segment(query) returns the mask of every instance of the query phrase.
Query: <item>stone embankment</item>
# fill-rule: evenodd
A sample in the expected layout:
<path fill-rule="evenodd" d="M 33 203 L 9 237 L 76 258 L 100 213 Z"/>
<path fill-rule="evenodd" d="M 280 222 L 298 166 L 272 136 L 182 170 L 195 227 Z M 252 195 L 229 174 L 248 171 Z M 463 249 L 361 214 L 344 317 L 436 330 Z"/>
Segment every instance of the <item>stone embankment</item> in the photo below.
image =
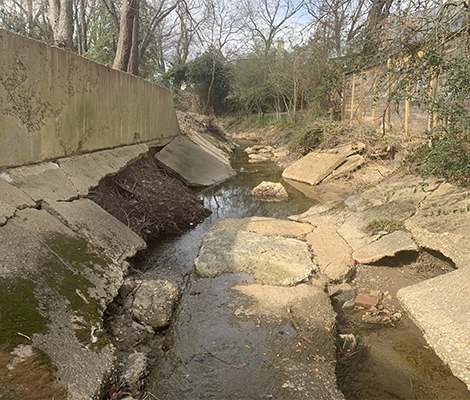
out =
<path fill-rule="evenodd" d="M 154 334 L 154 329 L 167 325 L 179 295 L 177 289 L 164 282 L 142 282 L 136 287 L 127 288 L 122 282 L 129 266 L 126 260 L 145 248 L 145 242 L 125 225 L 84 196 L 105 177 L 116 174 L 150 151 L 147 145 L 139 144 L 72 157 L 62 158 L 56 161 L 7 169 L 0 172 L 0 334 L 1 358 L 6 363 L 1 365 L 0 394 L 26 399 L 31 379 L 20 388 L 15 380 L 19 376 L 33 376 L 31 370 L 38 369 L 44 362 L 49 366 L 45 381 L 44 398 L 50 398 L 51 388 L 58 391 L 55 398 L 82 399 L 101 398 L 116 375 L 116 348 L 111 344 L 103 327 L 103 313 L 119 292 L 134 291 L 129 309 L 138 327 L 150 334 Z M 204 159 L 204 167 L 215 171 L 222 161 L 226 167 L 217 177 L 217 182 L 234 175 L 229 165 L 231 145 L 218 146 L 221 139 L 199 135 L 192 141 L 187 137 L 176 137 L 175 142 L 191 143 L 199 149 L 195 157 Z M 133 370 L 144 361 L 138 358 L 123 378 L 136 384 L 140 375 Z M 177 172 L 189 182 L 194 168 Z M 18 361 L 15 355 L 20 353 L 29 355 Z M 56 379 L 55 384 L 47 375 L 53 371 Z M 213 184 L 212 176 L 204 180 L 205 184 Z M 177 155 L 169 161 L 177 161 Z"/>

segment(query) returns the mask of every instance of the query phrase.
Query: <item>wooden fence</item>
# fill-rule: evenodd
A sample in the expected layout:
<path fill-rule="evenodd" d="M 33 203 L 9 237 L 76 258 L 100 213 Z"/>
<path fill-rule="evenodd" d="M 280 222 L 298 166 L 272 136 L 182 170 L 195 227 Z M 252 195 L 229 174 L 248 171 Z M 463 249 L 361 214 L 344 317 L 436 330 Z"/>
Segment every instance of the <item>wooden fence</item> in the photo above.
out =
<path fill-rule="evenodd" d="M 373 67 L 359 71 L 351 72 L 345 75 L 345 80 L 343 96 L 342 121 L 350 124 L 350 126 L 375 127 L 384 131 L 392 130 L 407 136 L 421 134 L 436 123 L 436 116 L 431 115 L 412 101 L 406 100 L 398 104 L 388 101 L 392 93 L 397 77 L 391 70 L 390 61 L 385 65 Z M 430 88 L 438 86 L 440 82 L 430 82 Z"/>

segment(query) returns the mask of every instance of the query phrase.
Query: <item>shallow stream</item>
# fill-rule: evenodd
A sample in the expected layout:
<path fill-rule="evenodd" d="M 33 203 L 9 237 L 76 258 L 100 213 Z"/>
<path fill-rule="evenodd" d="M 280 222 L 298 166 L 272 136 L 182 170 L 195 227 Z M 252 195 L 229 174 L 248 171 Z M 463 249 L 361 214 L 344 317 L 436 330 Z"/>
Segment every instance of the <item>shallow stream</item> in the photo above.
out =
<path fill-rule="evenodd" d="M 363 327 L 348 330 L 348 326 L 355 326 L 354 321 L 358 316 L 351 312 L 340 312 L 339 330 L 343 333 L 354 333 L 358 341 L 358 351 L 351 354 L 340 354 L 337 373 L 339 387 L 343 392 L 347 400 L 386 399 L 421 399 L 425 400 L 438 399 L 446 400 L 454 399 L 463 400 L 470 399 L 470 394 L 463 383 L 456 379 L 431 350 L 426 345 L 418 328 L 405 316 L 395 327 L 371 329 Z M 241 147 L 236 150 L 232 165 L 238 172 L 237 176 L 218 186 L 204 190 L 198 193 L 212 213 L 204 222 L 180 235 L 165 238 L 154 246 L 150 255 L 141 267 L 143 271 L 169 269 L 179 276 L 191 270 L 199 249 L 197 243 L 216 220 L 220 218 L 241 218 L 255 216 L 271 217 L 286 220 L 288 216 L 303 213 L 317 202 L 283 182 L 289 194 L 289 202 L 271 203 L 261 202 L 252 198 L 250 193 L 253 188 L 263 181 L 281 182 L 282 170 L 272 162 L 249 164 L 247 155 Z"/>

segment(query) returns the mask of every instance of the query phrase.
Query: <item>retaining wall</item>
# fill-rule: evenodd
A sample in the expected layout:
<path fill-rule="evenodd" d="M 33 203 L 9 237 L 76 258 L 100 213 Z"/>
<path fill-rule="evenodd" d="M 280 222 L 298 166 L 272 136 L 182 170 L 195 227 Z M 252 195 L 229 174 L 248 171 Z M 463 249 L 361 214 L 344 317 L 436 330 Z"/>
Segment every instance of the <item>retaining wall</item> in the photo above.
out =
<path fill-rule="evenodd" d="M 137 143 L 147 143 L 158 146 L 166 144 L 180 133 L 170 91 L 134 76 L 97 63 L 67 51 L 0 29 L 0 168 L 30 164 L 72 155 Z"/>

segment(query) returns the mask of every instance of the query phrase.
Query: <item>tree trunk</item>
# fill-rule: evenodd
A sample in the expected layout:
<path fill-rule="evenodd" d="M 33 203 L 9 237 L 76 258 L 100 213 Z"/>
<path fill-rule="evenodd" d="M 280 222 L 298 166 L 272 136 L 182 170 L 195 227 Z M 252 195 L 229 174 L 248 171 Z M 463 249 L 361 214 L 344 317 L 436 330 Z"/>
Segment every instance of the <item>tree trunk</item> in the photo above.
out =
<path fill-rule="evenodd" d="M 130 54 L 129 62 L 127 72 L 137 76 L 138 75 L 139 61 L 140 61 L 139 52 L 139 0 L 137 1 L 136 9 L 134 13 L 134 18 L 132 34 L 132 44 Z"/>
<path fill-rule="evenodd" d="M 52 28 L 55 45 L 70 51 L 74 50 L 73 49 L 73 1 L 69 0 L 49 0 L 49 7 L 48 18 Z"/>
<path fill-rule="evenodd" d="M 113 64 L 113 68 L 123 71 L 128 71 L 129 62 L 130 58 L 134 35 L 134 30 L 135 14 L 138 9 L 139 0 L 123 0 L 123 4 L 121 14 L 120 30 L 117 49 Z"/>

